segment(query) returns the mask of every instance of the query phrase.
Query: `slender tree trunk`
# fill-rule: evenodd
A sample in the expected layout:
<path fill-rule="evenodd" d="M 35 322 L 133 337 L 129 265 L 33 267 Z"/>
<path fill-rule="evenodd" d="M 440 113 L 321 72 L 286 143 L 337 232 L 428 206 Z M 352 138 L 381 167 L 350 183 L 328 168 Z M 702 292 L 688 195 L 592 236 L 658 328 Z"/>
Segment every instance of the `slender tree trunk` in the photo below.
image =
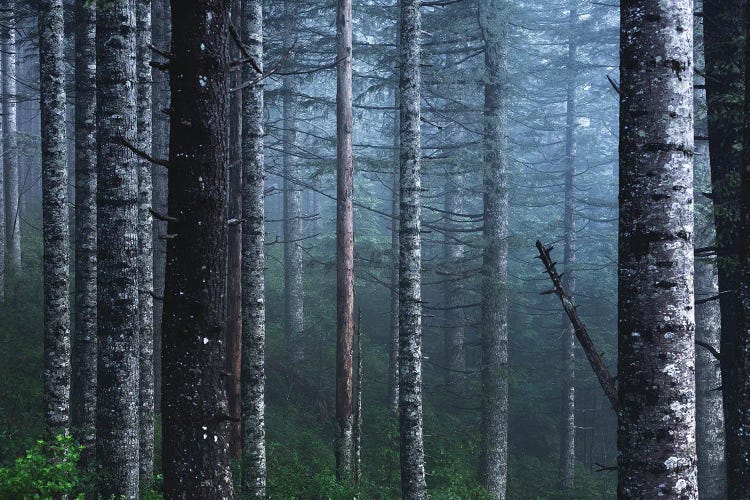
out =
<path fill-rule="evenodd" d="M 464 250 L 464 246 L 456 237 L 456 233 L 451 231 L 460 228 L 461 224 L 456 222 L 457 216 L 452 214 L 460 213 L 463 200 L 460 191 L 460 176 L 447 171 L 446 175 L 444 199 L 445 226 L 448 231 L 444 234 L 443 251 L 444 264 L 446 273 L 456 273 L 452 276 L 446 275 L 443 287 L 444 307 L 444 351 L 445 381 L 448 391 L 455 394 L 460 393 L 464 387 L 466 366 L 464 348 L 464 329 L 465 315 L 460 307 L 465 299 L 461 275 L 461 269 Z"/>
<path fill-rule="evenodd" d="M 136 76 L 136 15 L 135 2 L 131 0 L 114 0 L 97 6 L 96 46 L 97 110 L 96 140 L 98 147 L 97 210 L 98 264 L 97 295 L 98 366 L 96 450 L 101 472 L 98 492 L 103 497 L 137 498 L 139 489 L 139 326 L 138 215 L 139 209 L 138 162 L 132 152 L 123 144 L 123 139 L 135 145 L 137 135 Z M 121 43 L 110 43 L 114 36 Z"/>
<path fill-rule="evenodd" d="M 297 144 L 296 116 L 297 112 L 297 84 L 288 78 L 283 84 L 283 163 L 284 175 L 283 186 L 284 206 L 283 210 L 284 238 L 285 305 L 285 326 L 292 365 L 295 369 L 300 361 L 304 359 L 304 299 L 301 240 L 301 209 L 300 205 L 301 189 L 297 183 L 300 176 L 300 171 L 295 149 Z"/>
<path fill-rule="evenodd" d="M 266 494 L 265 413 L 265 366 L 264 362 L 265 342 L 265 290 L 264 271 L 265 261 L 264 238 L 265 234 L 264 213 L 264 160 L 263 137 L 264 133 L 263 110 L 264 98 L 262 85 L 247 87 L 243 92 L 243 185 L 242 302 L 242 417 L 243 446 L 242 493 L 245 498 L 264 498 Z M 249 54 L 254 60 L 259 69 L 263 70 L 263 0 L 243 0 L 243 40 Z M 250 65 L 245 65 L 242 80 L 247 81 L 259 77 Z"/>
<path fill-rule="evenodd" d="M 152 480 L 154 456 L 154 382 L 153 285 L 153 222 L 151 213 L 152 207 L 152 163 L 139 159 L 137 167 L 139 188 L 138 229 L 138 266 L 140 349 L 139 400 L 140 484 L 145 487 L 150 486 Z M 151 155 L 153 150 L 152 119 L 152 70 L 150 65 L 152 49 L 151 0 L 137 0 L 137 148 Z"/>
<path fill-rule="evenodd" d="M 21 244 L 19 206 L 19 168 L 17 142 L 16 85 L 16 18 L 14 0 L 3 0 L 2 7 L 7 17 L 2 30 L 2 101 L 3 159 L 5 198 L 7 259 L 15 273 L 19 272 L 21 268 Z"/>
<path fill-rule="evenodd" d="M 97 363 L 97 242 L 96 167 L 97 163 L 96 142 L 96 9 L 85 0 L 77 0 L 75 4 L 76 47 L 75 78 L 75 267 L 75 326 L 72 359 L 72 377 L 71 408 L 74 437 L 84 446 L 83 457 L 84 465 L 90 462 L 95 452 Z"/>
<path fill-rule="evenodd" d="M 353 352 L 354 320 L 354 249 L 353 216 L 352 93 L 352 0 L 338 0 L 336 21 L 337 31 L 337 228 L 337 328 L 336 395 L 337 444 L 336 453 L 336 473 L 339 480 L 350 477 L 353 472 Z"/>
<path fill-rule="evenodd" d="M 564 277 L 563 286 L 571 297 L 575 299 L 576 226 L 575 221 L 575 185 L 577 148 L 576 137 L 577 103 L 576 89 L 577 57 L 576 27 L 578 14 L 577 7 L 577 0 L 569 0 L 569 10 L 568 73 L 566 96 L 567 107 L 566 116 L 564 199 Z M 575 422 L 575 334 L 573 326 L 565 315 L 563 315 L 562 354 L 560 442 L 560 461 L 561 491 L 566 498 L 571 498 L 573 493 L 576 457 L 575 450 L 576 431 Z"/>
<path fill-rule="evenodd" d="M 622 498 L 698 498 L 695 439 L 693 240 L 693 2 L 689 0 L 622 0 L 621 8 L 620 174 L 618 383 L 618 495 Z"/>
<path fill-rule="evenodd" d="M 356 357 L 357 363 L 356 378 L 355 401 L 353 415 L 353 476 L 355 484 L 359 485 L 361 481 L 361 475 L 362 471 L 361 464 L 361 449 L 363 420 L 362 405 L 363 381 L 362 340 L 361 309 L 359 310 L 358 323 L 356 337 Z"/>
<path fill-rule="evenodd" d="M 65 114 L 63 6 L 62 0 L 40 0 L 39 5 L 40 97 L 42 153 L 43 229 L 44 263 L 43 275 L 44 287 L 44 395 L 45 425 L 48 437 L 68 433 L 69 426 L 70 362 L 71 350 L 69 296 L 69 245 Z"/>
<path fill-rule="evenodd" d="M 399 231 L 400 217 L 399 200 L 400 178 L 400 165 L 399 154 L 400 146 L 399 117 L 400 101 L 398 88 L 394 93 L 394 106 L 397 111 L 394 112 L 394 138 L 393 179 L 391 203 L 391 239 L 390 300 L 390 332 L 388 382 L 388 405 L 394 415 L 398 415 L 399 371 L 398 365 L 399 341 Z"/>
<path fill-rule="evenodd" d="M 240 416 L 241 412 L 241 385 L 242 311 L 241 257 L 242 245 L 242 204 L 242 93 L 237 91 L 230 94 L 229 126 L 229 186 L 228 219 L 233 221 L 228 230 L 227 301 L 226 354 L 227 384 L 229 414 L 239 419 L 231 422 L 230 441 L 230 452 L 233 459 L 240 459 L 242 455 L 242 441 Z M 242 17 L 242 0 L 232 0 L 231 22 L 238 27 Z M 242 57 L 236 42 L 230 40 L 230 54 L 233 60 Z M 241 67 L 232 72 L 232 88 L 240 83 Z"/>
<path fill-rule="evenodd" d="M 508 364 L 507 341 L 507 249 L 508 227 L 507 160 L 507 83 L 508 5 L 502 0 L 483 0 L 480 4 L 480 24 L 485 44 L 485 117 L 484 140 L 485 155 L 484 176 L 484 243 L 482 281 L 482 305 L 481 430 L 482 437 L 480 463 L 480 474 L 483 485 L 494 498 L 505 498 L 507 478 Z"/>
<path fill-rule="evenodd" d="M 229 420 L 224 369 L 224 344 L 227 229 L 228 97 L 228 37 L 229 7 L 224 0 L 172 0 L 172 30 L 170 84 L 172 98 L 169 165 L 169 194 L 167 264 L 164 302 L 163 355 L 163 450 L 164 494 L 166 498 L 234 498 L 229 459 Z"/>
<path fill-rule="evenodd" d="M 741 102 L 743 98 L 744 61 L 738 55 L 744 37 L 743 20 L 747 0 L 706 0 L 703 5 L 704 17 L 704 42 L 706 74 L 706 96 L 713 209 L 716 232 L 717 263 L 721 318 L 721 369 L 726 447 L 728 494 L 730 498 L 743 495 L 747 482 L 740 479 L 743 468 L 750 470 L 750 466 L 744 466 L 740 457 L 740 442 L 736 439 L 739 407 L 735 399 L 735 381 L 732 374 L 739 331 L 738 316 L 740 305 L 737 291 L 740 287 L 739 258 L 740 236 L 737 222 L 740 216 L 738 203 L 742 160 L 742 139 L 743 119 Z"/>
<path fill-rule="evenodd" d="M 400 63 L 400 199 L 399 306 L 399 406 L 401 474 L 402 496 L 406 499 L 427 499 L 424 463 L 421 348 L 422 341 L 421 302 L 421 208 L 420 204 L 421 184 L 420 172 L 421 156 L 420 148 L 421 42 L 421 0 L 401 0 Z"/>
<path fill-rule="evenodd" d="M 164 111 L 169 107 L 169 86 L 168 73 L 164 71 L 152 71 L 153 89 L 152 99 L 153 155 L 158 158 L 168 157 L 169 135 L 169 120 Z M 167 233 L 166 221 L 153 220 L 153 286 L 154 296 L 163 297 L 166 260 L 166 241 L 159 237 Z M 154 332 L 154 403 L 155 411 L 160 412 L 162 391 L 161 374 L 162 343 L 161 339 L 163 301 L 157 300 L 153 302 Z M 152 195 L 153 209 L 159 213 L 165 213 L 167 209 L 167 171 L 162 165 L 152 165 L 153 190 Z M 167 22 L 152 23 L 152 42 L 158 48 L 165 51 L 170 45 L 170 28 Z M 152 20 L 170 19 L 169 0 L 152 0 Z"/>

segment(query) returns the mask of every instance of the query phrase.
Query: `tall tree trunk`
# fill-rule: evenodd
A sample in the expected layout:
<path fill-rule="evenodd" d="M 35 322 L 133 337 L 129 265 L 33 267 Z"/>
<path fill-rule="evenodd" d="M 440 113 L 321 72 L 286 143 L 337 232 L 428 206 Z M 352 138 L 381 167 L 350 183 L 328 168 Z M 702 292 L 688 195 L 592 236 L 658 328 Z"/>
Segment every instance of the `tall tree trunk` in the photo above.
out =
<path fill-rule="evenodd" d="M 7 259 L 15 273 L 19 272 L 21 267 L 21 245 L 19 203 L 19 168 L 17 142 L 16 85 L 16 17 L 14 0 L 3 0 L 2 7 L 7 17 L 2 28 L 2 103 L 3 159 L 5 198 Z"/>
<path fill-rule="evenodd" d="M 132 152 L 124 145 L 123 140 L 135 144 L 137 135 L 136 78 L 136 6 L 133 0 L 114 0 L 97 6 L 96 46 L 97 117 L 96 134 L 98 149 L 97 203 L 98 269 L 97 285 L 98 305 L 97 313 L 98 365 L 96 451 L 101 470 L 98 493 L 105 498 L 114 497 L 138 498 L 139 485 L 139 326 L 138 215 L 139 209 L 138 162 Z M 115 37 L 120 43 L 111 43 Z"/>
<path fill-rule="evenodd" d="M 400 149 L 399 113 L 400 106 L 399 91 L 397 87 L 394 92 L 394 112 L 393 135 L 394 144 L 393 167 L 393 178 L 391 202 L 391 222 L 390 303 L 390 333 L 388 379 L 388 405 L 394 415 L 398 415 L 399 371 L 398 367 L 399 339 L 399 232 L 400 217 L 399 200 L 400 178 Z"/>
<path fill-rule="evenodd" d="M 84 446 L 83 455 L 84 466 L 92 459 L 95 452 L 97 361 L 97 244 L 96 167 L 97 163 L 96 142 L 96 11 L 93 5 L 85 0 L 75 0 L 75 38 L 76 50 L 75 73 L 75 286 L 75 324 L 72 361 L 71 413 L 75 439 Z"/>
<path fill-rule="evenodd" d="M 299 163 L 296 157 L 297 133 L 296 127 L 297 101 L 297 83 L 287 78 L 283 85 L 283 167 L 284 171 L 283 190 L 284 259 L 285 295 L 285 328 L 292 365 L 295 369 L 304 357 L 304 299 L 301 240 L 301 209 L 300 205 L 301 189 L 297 183 L 300 177 Z"/>
<path fill-rule="evenodd" d="M 460 176 L 450 172 L 446 172 L 445 191 L 444 195 L 445 225 L 447 231 L 444 236 L 443 249 L 443 256 L 446 276 L 444 277 L 443 292 L 445 310 L 443 319 L 444 327 L 445 382 L 448 390 L 456 395 L 462 391 L 465 380 L 464 326 L 465 316 L 461 307 L 465 297 L 461 274 L 464 246 L 452 230 L 459 229 L 461 224 L 456 222 L 463 201 L 460 192 Z"/>
<path fill-rule="evenodd" d="M 354 255 L 353 212 L 352 93 L 352 0 L 338 0 L 336 17 L 337 35 L 337 225 L 337 338 L 336 365 L 336 411 L 337 429 L 336 472 L 338 480 L 351 477 L 353 470 L 353 350 L 354 322 Z"/>
<path fill-rule="evenodd" d="M 695 428 L 693 247 L 693 2 L 689 0 L 622 0 L 621 7 L 620 172 L 618 380 L 618 452 L 619 474 L 618 493 L 621 498 L 697 498 Z"/>
<path fill-rule="evenodd" d="M 577 103 L 576 90 L 577 56 L 576 27 L 578 15 L 577 0 L 569 0 L 569 28 L 566 101 L 567 105 L 566 115 L 564 201 L 564 276 L 563 287 L 573 299 L 575 295 L 576 229 L 575 220 L 575 185 L 577 148 L 576 137 Z M 571 498 L 573 493 L 576 457 L 575 452 L 576 428 L 575 423 L 575 334 L 573 326 L 565 314 L 563 315 L 562 354 L 560 441 L 560 461 L 561 491 L 565 497 Z"/>
<path fill-rule="evenodd" d="M 485 113 L 484 136 L 485 161 L 484 170 L 484 216 L 482 288 L 482 302 L 481 431 L 482 435 L 480 469 L 481 482 L 494 498 L 505 498 L 507 479 L 508 363 L 507 299 L 508 209 L 507 178 L 507 96 L 508 6 L 504 0 L 483 0 L 480 4 L 480 24 L 485 45 Z"/>
<path fill-rule="evenodd" d="M 168 154 L 169 138 L 169 120 L 164 110 L 169 107 L 169 85 L 168 72 L 155 70 L 152 74 L 152 113 L 153 155 L 157 158 L 166 158 Z M 166 240 L 159 237 L 167 233 L 166 222 L 155 219 L 153 223 L 153 286 L 154 296 L 163 297 L 166 260 Z M 161 380 L 161 344 L 163 301 L 157 300 L 153 302 L 154 332 L 154 403 L 155 411 L 159 412 L 161 408 L 162 385 Z M 165 213 L 167 209 L 167 171 L 162 165 L 152 165 L 153 190 L 152 195 L 153 209 L 159 213 Z M 170 27 L 168 22 L 152 22 L 152 40 L 155 47 L 165 51 L 170 45 Z M 169 0 L 152 0 L 152 20 L 170 19 Z"/>
<path fill-rule="evenodd" d="M 241 412 L 241 385 L 242 311 L 241 257 L 242 245 L 242 204 L 242 93 L 237 91 L 230 94 L 229 126 L 229 186 L 228 219 L 233 221 L 228 230 L 227 300 L 226 353 L 227 385 L 229 414 L 238 419 L 231 422 L 230 441 L 230 454 L 235 459 L 240 459 L 242 455 L 242 446 L 241 423 L 239 419 Z M 231 22 L 238 28 L 242 19 L 242 0 L 232 0 Z M 236 42 L 230 41 L 230 54 L 233 59 L 240 59 L 242 55 Z M 232 72 L 232 88 L 241 82 L 241 67 Z"/>
<path fill-rule="evenodd" d="M 63 7 L 62 0 L 40 0 L 39 5 L 40 95 L 42 159 L 43 225 L 44 267 L 43 271 L 44 291 L 44 397 L 45 425 L 48 436 L 67 433 L 69 426 L 70 362 L 71 351 L 69 297 L 69 245 L 65 112 Z"/>
<path fill-rule="evenodd" d="M 400 57 L 400 160 L 399 295 L 399 405 L 401 474 L 402 496 L 407 499 L 423 499 L 427 497 L 424 463 L 421 348 L 422 341 L 421 294 L 421 208 L 420 204 L 421 186 L 420 170 L 421 158 L 420 144 L 421 46 L 421 0 L 401 0 Z"/>
<path fill-rule="evenodd" d="M 138 267 L 140 350 L 139 399 L 140 484 L 146 487 L 150 486 L 153 473 L 154 449 L 154 384 L 153 283 L 153 222 L 151 213 L 152 207 L 152 166 L 151 162 L 140 159 L 137 166 L 139 188 L 138 229 Z M 137 148 L 152 155 L 152 88 L 151 47 L 152 41 L 151 0 L 137 0 Z"/>
<path fill-rule="evenodd" d="M 265 366 L 264 362 L 265 344 L 265 289 L 264 273 L 265 261 L 264 238 L 265 234 L 264 213 L 264 160 L 263 137 L 264 133 L 263 110 L 264 98 L 262 85 L 254 85 L 243 90 L 243 186 L 242 301 L 242 405 L 243 458 L 242 480 L 243 496 L 247 498 L 264 498 L 266 494 L 265 413 Z M 263 0 L 243 0 L 243 38 L 245 47 L 259 69 L 263 70 Z M 242 80 L 248 81 L 259 76 L 250 65 L 245 65 Z"/>
<path fill-rule="evenodd" d="M 706 94 L 713 207 L 716 235 L 717 260 L 721 318 L 721 367 L 726 449 L 728 492 L 730 499 L 743 494 L 747 483 L 740 477 L 750 473 L 750 466 L 742 463 L 738 430 L 738 413 L 741 409 L 735 399 L 735 381 L 733 377 L 733 365 L 739 333 L 738 315 L 740 306 L 738 292 L 740 285 L 739 260 L 740 236 L 737 222 L 740 216 L 738 203 L 742 162 L 742 137 L 743 119 L 741 102 L 743 98 L 744 60 L 738 57 L 744 35 L 744 23 L 737 21 L 743 19 L 747 0 L 711 0 L 704 2 L 704 42 L 706 73 Z"/>
<path fill-rule="evenodd" d="M 169 165 L 169 194 L 167 264 L 164 303 L 163 354 L 163 450 L 164 496 L 168 498 L 234 498 L 229 459 L 228 407 L 224 371 L 225 288 L 227 235 L 228 89 L 229 64 L 227 47 L 229 7 L 224 0 L 172 0 L 172 30 L 170 84 L 172 98 Z"/>

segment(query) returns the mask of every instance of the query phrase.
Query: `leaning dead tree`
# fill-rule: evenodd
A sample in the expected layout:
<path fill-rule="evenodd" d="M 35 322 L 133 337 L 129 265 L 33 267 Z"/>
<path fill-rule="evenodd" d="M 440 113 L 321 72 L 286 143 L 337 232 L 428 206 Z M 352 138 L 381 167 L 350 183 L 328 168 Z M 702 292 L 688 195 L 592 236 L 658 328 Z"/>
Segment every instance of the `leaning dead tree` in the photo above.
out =
<path fill-rule="evenodd" d="M 556 263 L 551 258 L 550 254 L 553 248 L 552 246 L 546 247 L 538 240 L 536 246 L 541 260 L 553 284 L 553 288 L 541 294 L 555 294 L 559 297 L 564 309 L 574 328 L 574 332 L 593 370 L 613 409 L 617 410 L 617 389 L 614 377 L 609 372 L 600 354 L 596 349 L 585 325 L 578 315 L 577 308 L 563 286 L 562 281 L 562 275 L 557 272 Z"/>

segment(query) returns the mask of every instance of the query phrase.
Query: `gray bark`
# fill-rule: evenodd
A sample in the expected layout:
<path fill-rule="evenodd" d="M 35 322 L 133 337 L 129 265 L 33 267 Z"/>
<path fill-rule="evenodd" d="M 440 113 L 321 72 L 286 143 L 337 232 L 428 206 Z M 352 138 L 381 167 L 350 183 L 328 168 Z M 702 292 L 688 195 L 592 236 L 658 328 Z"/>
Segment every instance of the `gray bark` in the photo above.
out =
<path fill-rule="evenodd" d="M 265 344 L 265 288 L 264 271 L 265 261 L 264 238 L 265 233 L 264 214 L 264 160 L 263 137 L 264 133 L 263 110 L 263 86 L 251 86 L 243 91 L 243 189 L 242 302 L 242 416 L 243 447 L 242 488 L 243 496 L 247 498 L 265 498 L 266 492 L 265 413 L 265 366 L 264 362 Z M 243 0 L 243 38 L 245 47 L 260 69 L 263 69 L 263 0 Z M 248 64 L 243 72 L 243 81 L 258 77 Z"/>
<path fill-rule="evenodd" d="M 139 359 L 139 436 L 140 484 L 144 487 L 150 486 L 152 480 L 154 456 L 154 349 L 153 284 L 153 246 L 152 205 L 152 162 L 141 159 L 137 163 L 138 185 L 138 268 L 140 346 Z M 152 154 L 152 70 L 150 65 L 151 59 L 152 28 L 151 21 L 151 0 L 137 0 L 137 147 L 141 151 Z"/>
<path fill-rule="evenodd" d="M 76 439 L 84 446 L 83 454 L 84 464 L 93 458 L 95 444 L 97 365 L 97 244 L 96 167 L 97 163 L 96 142 L 96 9 L 85 0 L 77 0 L 75 4 L 75 40 L 76 50 L 75 73 L 75 293 L 75 323 L 72 362 L 73 373 L 71 399 L 72 423 Z"/>
<path fill-rule="evenodd" d="M 136 80 L 136 5 L 134 0 L 114 0 L 97 6 L 96 46 L 97 111 L 96 140 L 98 148 L 97 211 L 98 260 L 97 295 L 98 368 L 96 450 L 100 468 L 98 493 L 104 497 L 138 498 L 139 484 L 139 279 L 138 262 L 139 164 L 134 155 L 123 143 L 123 139 L 135 145 L 137 133 Z"/>
<path fill-rule="evenodd" d="M 698 497 L 695 440 L 695 425 L 693 245 L 693 5 L 691 0 L 623 0 L 621 6 L 620 171 L 618 381 L 618 495 L 622 498 L 670 498 L 693 499 Z"/>
<path fill-rule="evenodd" d="M 168 178 L 169 182 L 167 264 L 164 299 L 163 360 L 162 370 L 164 393 L 162 402 L 164 497 L 172 499 L 230 499 L 234 497 L 230 465 L 228 422 L 234 418 L 229 415 L 226 390 L 224 337 L 227 248 L 227 199 L 229 62 L 228 58 L 229 6 L 225 0 L 171 0 L 172 33 L 170 70 L 171 122 Z"/>
<path fill-rule="evenodd" d="M 569 15 L 568 68 L 566 96 L 565 165 L 564 192 L 564 275 L 563 286 L 573 300 L 575 297 L 575 264 L 576 260 L 575 189 L 577 142 L 576 137 L 577 103 L 576 90 L 577 58 L 576 28 L 578 13 L 576 0 L 569 0 Z M 561 491 L 565 497 L 571 498 L 573 491 L 576 459 L 575 448 L 575 334 L 573 325 L 569 322 L 567 316 L 563 315 L 561 392 L 560 447 L 560 461 Z"/>
<path fill-rule="evenodd" d="M 283 164 L 284 178 L 283 183 L 284 211 L 284 261 L 285 295 L 285 327 L 291 361 L 294 367 L 304 358 L 304 299 L 301 238 L 301 187 L 294 181 L 300 178 L 300 169 L 295 150 L 297 143 L 296 116 L 297 112 L 297 84 L 292 80 L 286 79 L 283 86 Z"/>
<path fill-rule="evenodd" d="M 424 459 L 422 392 L 422 362 L 421 249 L 421 208 L 420 203 L 421 181 L 420 174 L 421 154 L 420 150 L 421 42 L 421 25 L 420 0 L 402 0 L 399 50 L 400 72 L 400 197 L 399 258 L 399 407 L 401 480 L 403 499 L 427 499 Z"/>
<path fill-rule="evenodd" d="M 466 366 L 464 348 L 464 327 L 465 317 L 464 310 L 460 307 L 465 299 L 464 287 L 460 276 L 452 276 L 448 274 L 443 285 L 444 317 L 444 351 L 445 381 L 447 390 L 452 393 L 460 393 L 464 387 Z M 463 200 L 460 183 L 461 177 L 448 171 L 446 177 L 444 199 L 445 221 L 444 225 L 447 231 L 444 236 L 443 249 L 443 260 L 446 273 L 461 274 L 461 269 L 464 251 L 464 245 L 457 239 L 453 230 L 460 229 L 461 225 L 454 214 L 460 213 Z"/>
<path fill-rule="evenodd" d="M 400 219 L 399 204 L 400 175 L 399 150 L 399 113 L 397 110 L 394 114 L 393 133 L 394 139 L 393 178 L 391 205 L 391 223 L 390 302 L 390 333 L 388 379 L 388 405 L 394 415 L 398 415 L 398 388 L 399 374 L 398 363 L 399 341 L 399 223 Z M 396 110 L 400 109 L 399 90 L 394 91 L 394 106 Z"/>
<path fill-rule="evenodd" d="M 494 498 L 505 498 L 507 479 L 508 364 L 507 297 L 507 271 L 508 205 L 507 182 L 507 94 L 508 6 L 504 0 L 484 0 L 480 5 L 480 24 L 485 44 L 485 105 L 484 144 L 485 154 L 484 177 L 484 217 L 482 287 L 482 304 L 481 429 L 480 475 L 483 485 Z"/>
<path fill-rule="evenodd" d="M 43 229 L 44 263 L 43 273 L 44 289 L 44 395 L 45 425 L 48 436 L 67 434 L 69 426 L 70 364 L 71 351 L 69 293 L 69 246 L 65 112 L 63 7 L 62 0 L 40 0 L 39 5 L 40 67 L 40 96 L 42 153 Z"/>
<path fill-rule="evenodd" d="M 6 232 L 7 260 L 15 273 L 19 272 L 21 268 L 21 245 L 19 203 L 19 167 L 17 143 L 16 82 L 16 39 L 15 0 L 3 0 L 2 7 L 7 16 L 0 34 L 2 38 L 2 104 L 3 158 L 6 224 L 5 228 Z"/>

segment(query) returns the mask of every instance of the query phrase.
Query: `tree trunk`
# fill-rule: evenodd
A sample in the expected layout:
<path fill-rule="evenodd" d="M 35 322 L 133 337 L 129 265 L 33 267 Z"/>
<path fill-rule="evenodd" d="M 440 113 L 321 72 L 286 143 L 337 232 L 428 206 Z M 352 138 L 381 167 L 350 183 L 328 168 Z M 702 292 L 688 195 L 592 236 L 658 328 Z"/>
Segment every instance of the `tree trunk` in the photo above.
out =
<path fill-rule="evenodd" d="M 748 0 L 713 0 L 704 2 L 704 43 L 706 74 L 705 78 L 713 209 L 716 233 L 717 260 L 721 318 L 721 367 L 725 436 L 737 436 L 737 416 L 740 409 L 735 400 L 734 381 L 732 371 L 739 331 L 738 315 L 740 305 L 737 291 L 740 286 L 739 259 L 740 234 L 736 223 L 740 218 L 738 200 L 742 162 L 742 137 L 743 119 L 741 102 L 743 98 L 744 60 L 736 55 L 742 50 L 741 45 L 744 35 L 742 20 Z M 749 474 L 750 464 L 742 465 L 738 439 L 728 439 L 726 443 L 728 494 L 731 499 L 743 494 L 747 483 L 739 478 L 744 474 Z"/>
<path fill-rule="evenodd" d="M 398 364 L 399 342 L 399 236 L 400 211 L 399 207 L 400 167 L 399 152 L 400 148 L 399 113 L 400 105 L 399 90 L 395 88 L 394 97 L 394 120 L 393 127 L 394 140 L 393 179 L 391 205 L 391 220 L 390 305 L 390 333 L 388 379 L 388 405 L 394 415 L 398 414 L 399 373 Z"/>
<path fill-rule="evenodd" d="M 338 0 L 336 20 L 337 33 L 337 195 L 337 316 L 336 385 L 336 413 L 337 427 L 336 474 L 338 479 L 350 478 L 353 472 L 353 350 L 354 322 L 354 257 L 353 208 L 352 97 L 352 0 Z"/>
<path fill-rule="evenodd" d="M 456 222 L 457 216 L 452 214 L 460 213 L 463 199 L 460 193 L 460 176 L 450 172 L 446 172 L 444 200 L 444 218 L 447 231 L 444 236 L 443 249 L 444 266 L 446 274 L 444 278 L 443 290 L 444 304 L 445 309 L 443 318 L 444 328 L 445 381 L 447 390 L 454 395 L 462 392 L 464 388 L 466 366 L 464 348 L 464 330 L 465 316 L 464 311 L 461 307 L 465 299 L 465 294 L 461 274 L 464 246 L 456 237 L 456 233 L 451 231 L 460 228 L 461 224 Z"/>
<path fill-rule="evenodd" d="M 228 89 L 229 64 L 227 48 L 229 9 L 224 0 L 172 0 L 172 30 L 170 84 L 172 98 L 169 165 L 169 193 L 167 263 L 164 303 L 163 354 L 163 450 L 164 494 L 165 498 L 234 498 L 229 459 L 229 421 L 224 364 L 225 291 L 227 235 Z"/>
<path fill-rule="evenodd" d="M 264 156 L 263 141 L 264 129 L 263 112 L 264 104 L 263 85 L 254 85 L 243 90 L 243 183 L 242 304 L 242 420 L 243 446 L 242 493 L 245 498 L 264 498 L 266 494 L 265 409 L 265 366 L 264 362 L 265 344 L 265 284 L 264 277 L 265 257 L 264 242 L 265 238 L 264 209 Z M 263 0 L 243 0 L 243 38 L 245 47 L 259 69 L 263 70 Z M 249 64 L 243 70 L 243 80 L 248 81 L 258 76 Z"/>
<path fill-rule="evenodd" d="M 18 273 L 21 268 L 21 244 L 19 206 L 19 168 L 17 142 L 16 85 L 16 29 L 14 0 L 3 0 L 2 7 L 8 16 L 1 31 L 2 41 L 2 103 L 3 159 L 5 198 L 7 259 L 14 272 Z"/>
<path fill-rule="evenodd" d="M 283 211 L 284 237 L 285 316 L 285 327 L 292 366 L 296 369 L 300 361 L 304 359 L 304 299 L 301 240 L 301 209 L 300 205 L 301 189 L 297 183 L 300 177 L 300 171 L 295 149 L 297 145 L 296 117 L 297 111 L 297 84 L 290 79 L 286 79 L 283 85 L 283 164 L 284 174 L 283 187 L 284 207 Z"/>
<path fill-rule="evenodd" d="M 420 170 L 421 158 L 420 144 L 421 46 L 421 0 L 401 0 L 400 58 L 400 166 L 399 289 L 399 406 L 401 474 L 402 496 L 410 500 L 427 498 L 424 463 L 421 348 L 422 340 L 421 303 L 421 208 L 420 204 L 421 186 Z"/>
<path fill-rule="evenodd" d="M 618 455 L 619 473 L 618 493 L 621 498 L 697 498 L 695 430 L 693 245 L 693 10 L 691 0 L 623 0 L 621 6 L 620 171 L 618 382 Z"/>
<path fill-rule="evenodd" d="M 242 455 L 242 441 L 240 416 L 241 412 L 241 385 L 242 312 L 241 258 L 242 246 L 242 226 L 239 222 L 242 216 L 242 93 L 238 91 L 230 93 L 229 128 L 229 186 L 228 219 L 238 222 L 230 224 L 228 231 L 227 297 L 226 356 L 227 387 L 229 414 L 239 419 L 230 423 L 230 452 L 233 459 L 240 459 Z M 238 27 L 242 17 L 242 0 L 232 0 L 231 22 Z M 230 41 L 230 55 L 233 60 L 242 58 L 236 41 Z M 241 82 L 241 67 L 232 72 L 232 89 Z"/>
<path fill-rule="evenodd" d="M 485 45 L 485 107 L 484 144 L 485 154 L 484 177 L 484 241 L 482 283 L 482 301 L 481 432 L 480 474 L 483 485 L 494 498 L 505 498 L 507 479 L 508 370 L 507 335 L 507 271 L 508 205 L 507 182 L 507 83 L 508 5 L 502 0 L 483 0 L 480 4 L 480 24 Z"/>
<path fill-rule="evenodd" d="M 141 159 L 137 166 L 139 188 L 138 229 L 138 270 L 140 349 L 139 400 L 140 484 L 145 487 L 149 487 L 152 481 L 154 456 L 154 380 L 153 287 L 153 222 L 151 213 L 152 207 L 152 163 Z M 137 148 L 151 155 L 153 150 L 152 119 L 152 69 L 150 65 L 152 48 L 151 0 L 137 0 Z"/>
<path fill-rule="evenodd" d="M 153 156 L 157 158 L 164 158 L 168 157 L 169 135 L 169 120 L 164 111 L 169 107 L 169 86 L 168 73 L 164 71 L 152 71 L 153 84 L 152 111 Z M 153 291 L 156 296 L 163 297 L 166 260 L 166 241 L 159 237 L 167 233 L 166 221 L 155 219 L 153 223 Z M 157 300 L 153 302 L 154 330 L 154 403 L 155 411 L 160 412 L 162 390 L 161 375 L 162 341 L 161 341 L 163 301 Z M 153 209 L 159 213 L 167 213 L 167 171 L 162 165 L 152 165 L 153 190 L 152 195 Z M 154 46 L 165 51 L 170 45 L 170 27 L 168 22 L 152 22 L 152 39 Z M 170 19 L 169 0 L 152 0 L 152 20 Z"/>
<path fill-rule="evenodd" d="M 95 442 L 97 366 L 97 281 L 96 174 L 97 157 L 96 148 L 96 48 L 95 42 L 96 24 L 96 9 L 85 0 L 77 0 L 75 4 L 75 38 L 76 50 L 75 73 L 75 282 L 75 326 L 72 359 L 72 372 L 71 411 L 74 436 L 84 447 L 82 459 L 85 466 L 93 458 Z"/>
<path fill-rule="evenodd" d="M 44 285 L 44 404 L 46 433 L 49 437 L 67 433 L 69 425 L 70 363 L 71 348 L 69 298 L 69 245 L 65 113 L 63 9 L 62 0 L 40 0 L 39 5 L 40 90 L 43 211 Z"/>
<path fill-rule="evenodd" d="M 97 287 L 98 301 L 97 317 L 98 347 L 97 424 L 96 435 L 97 461 L 101 468 L 98 493 L 105 498 L 114 497 L 137 498 L 139 487 L 139 324 L 138 216 L 139 210 L 138 162 L 132 152 L 123 144 L 123 140 L 135 144 L 137 135 L 136 78 L 136 9 L 133 0 L 114 0 L 97 6 L 96 46 L 97 114 L 96 134 L 98 149 L 97 203 L 98 269 Z M 121 43 L 110 43 L 114 36 Z"/>
<path fill-rule="evenodd" d="M 577 145 L 576 138 L 577 105 L 576 88 L 577 60 L 576 26 L 578 17 L 577 0 L 569 0 L 569 30 L 567 71 L 568 75 L 566 94 L 565 167 L 564 186 L 564 276 L 563 285 L 571 298 L 575 299 L 576 226 L 575 221 L 575 186 Z M 575 333 L 573 325 L 569 322 L 567 316 L 563 314 L 561 391 L 560 448 L 560 461 L 561 491 L 566 498 L 572 498 L 574 482 L 576 455 L 575 450 Z"/>

